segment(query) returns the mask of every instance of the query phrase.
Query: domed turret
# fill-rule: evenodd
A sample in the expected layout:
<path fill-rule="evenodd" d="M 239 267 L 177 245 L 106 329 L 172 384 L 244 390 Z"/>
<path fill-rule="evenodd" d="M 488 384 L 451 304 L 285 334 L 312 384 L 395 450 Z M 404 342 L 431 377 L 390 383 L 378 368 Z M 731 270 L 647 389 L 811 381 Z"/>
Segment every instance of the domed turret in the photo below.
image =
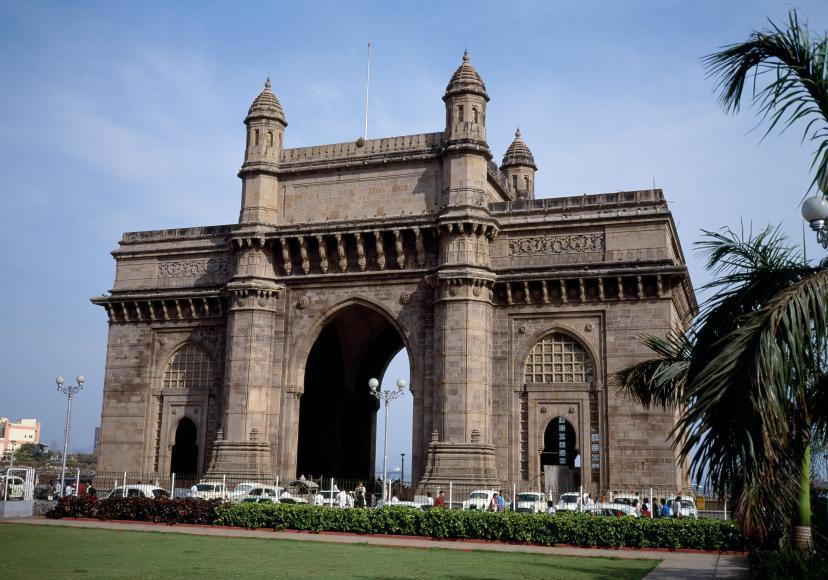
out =
<path fill-rule="evenodd" d="M 240 216 L 240 223 L 254 223 L 277 224 L 277 193 L 278 183 L 277 172 L 284 139 L 284 133 L 287 123 L 281 104 L 271 90 L 271 83 L 268 77 L 262 91 L 253 102 L 244 121 L 247 127 L 247 137 L 244 162 L 239 174 L 243 181 L 242 206 Z"/>
<path fill-rule="evenodd" d="M 515 138 L 506 151 L 500 169 L 506 176 L 515 199 L 534 199 L 534 181 L 537 168 L 531 151 L 522 139 L 519 127 L 515 134 Z"/>
<path fill-rule="evenodd" d="M 251 105 L 245 121 L 247 123 L 254 119 L 271 119 L 279 122 L 285 127 L 288 125 L 281 105 L 278 99 L 271 91 L 271 83 L 270 78 L 267 78 L 264 89 L 256 98 Z"/>
<path fill-rule="evenodd" d="M 446 102 L 451 95 L 467 93 L 471 93 L 476 94 L 484 98 L 487 102 L 490 100 L 486 91 L 485 85 L 476 69 L 470 63 L 470 55 L 465 50 L 462 63 L 455 72 L 448 84 L 443 99 Z"/>
<path fill-rule="evenodd" d="M 486 129 L 485 125 L 486 103 L 490 100 L 483 82 L 479 74 L 471 64 L 469 55 L 467 51 L 463 54 L 463 61 L 452 76 L 447 86 L 443 98 L 446 108 L 446 141 L 449 145 L 453 142 L 464 142 L 475 145 L 474 147 L 488 150 L 486 143 Z"/>

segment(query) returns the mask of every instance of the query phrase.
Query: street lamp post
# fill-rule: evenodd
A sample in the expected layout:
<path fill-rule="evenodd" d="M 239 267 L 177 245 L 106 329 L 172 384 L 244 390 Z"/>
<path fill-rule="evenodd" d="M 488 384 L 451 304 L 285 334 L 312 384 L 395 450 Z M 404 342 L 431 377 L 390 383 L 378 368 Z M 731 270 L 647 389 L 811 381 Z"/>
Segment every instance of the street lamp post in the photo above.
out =
<path fill-rule="evenodd" d="M 56 378 L 57 389 L 59 393 L 67 397 L 67 412 L 64 433 L 64 440 L 62 464 L 60 481 L 61 485 L 59 495 L 63 496 L 65 492 L 65 480 L 66 462 L 71 421 L 71 413 L 72 399 L 83 387 L 85 380 L 84 376 L 78 374 L 75 385 L 66 384 L 62 375 Z"/>
<path fill-rule="evenodd" d="M 388 502 L 386 489 L 387 481 L 387 443 L 388 421 L 388 416 L 389 402 L 403 395 L 407 384 L 405 380 L 401 378 L 396 381 L 397 391 L 390 390 L 380 391 L 380 382 L 375 378 L 371 378 L 368 383 L 371 395 L 384 403 L 385 410 L 384 429 L 383 460 L 383 506 Z"/>
<path fill-rule="evenodd" d="M 805 199 L 802 204 L 801 209 L 802 217 L 808 222 L 811 229 L 816 233 L 817 241 L 823 248 L 828 249 L 828 198 L 828 177 L 819 183 L 822 194 Z M 820 264 L 826 267 L 828 258 L 824 258 Z"/>
<path fill-rule="evenodd" d="M 401 484 L 404 479 L 405 456 L 405 455 L 404 451 L 401 454 L 401 478 L 400 476 Z"/>
<path fill-rule="evenodd" d="M 13 468 L 14 464 L 14 459 L 17 440 L 11 440 L 10 443 L 11 450 L 10 453 L 10 458 L 9 469 Z"/>

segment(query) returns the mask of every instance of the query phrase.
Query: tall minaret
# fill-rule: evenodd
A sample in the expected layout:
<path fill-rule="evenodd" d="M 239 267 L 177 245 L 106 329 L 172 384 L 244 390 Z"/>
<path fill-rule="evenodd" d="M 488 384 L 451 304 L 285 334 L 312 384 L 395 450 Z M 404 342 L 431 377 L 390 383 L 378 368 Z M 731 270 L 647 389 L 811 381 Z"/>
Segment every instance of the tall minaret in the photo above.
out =
<path fill-rule="evenodd" d="M 238 176 L 243 180 L 242 201 L 239 222 L 243 224 L 264 224 L 275 225 L 278 221 L 278 167 L 284 139 L 284 132 L 287 124 L 282 107 L 275 95 L 271 91 L 271 83 L 268 77 L 263 91 L 254 100 L 244 121 L 247 127 L 247 137 L 244 162 Z"/>
<path fill-rule="evenodd" d="M 535 173 L 537 169 L 533 156 L 526 143 L 522 139 L 519 127 L 515 134 L 515 139 L 508 148 L 503 158 L 500 168 L 506 177 L 511 191 L 515 199 L 534 199 L 534 191 Z"/>

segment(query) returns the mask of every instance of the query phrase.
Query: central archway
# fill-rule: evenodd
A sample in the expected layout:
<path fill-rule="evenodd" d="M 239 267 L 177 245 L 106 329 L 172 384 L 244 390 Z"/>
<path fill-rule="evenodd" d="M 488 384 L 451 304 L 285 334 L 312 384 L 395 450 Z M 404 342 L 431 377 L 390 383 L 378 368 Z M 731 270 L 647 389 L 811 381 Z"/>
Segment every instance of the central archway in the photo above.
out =
<path fill-rule="evenodd" d="M 381 378 L 392 358 L 405 346 L 402 338 L 391 320 L 377 310 L 361 304 L 353 304 L 337 312 L 323 328 L 310 351 L 305 367 L 304 388 L 300 404 L 297 467 L 297 475 L 369 480 L 374 472 L 375 441 L 378 401 L 370 395 L 368 382 L 371 377 Z"/>

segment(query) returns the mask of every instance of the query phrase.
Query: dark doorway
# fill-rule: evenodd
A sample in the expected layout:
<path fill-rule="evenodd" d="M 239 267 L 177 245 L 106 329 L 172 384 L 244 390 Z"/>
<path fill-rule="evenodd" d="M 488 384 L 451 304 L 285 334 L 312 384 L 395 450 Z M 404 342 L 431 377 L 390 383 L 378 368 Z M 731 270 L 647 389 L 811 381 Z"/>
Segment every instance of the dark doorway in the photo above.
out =
<path fill-rule="evenodd" d="M 551 420 L 544 433 L 544 449 L 541 456 L 541 466 L 550 465 L 572 468 L 574 468 L 576 455 L 578 454 L 576 450 L 576 440 L 575 431 L 571 423 L 566 418 L 558 416 Z"/>
<path fill-rule="evenodd" d="M 337 313 L 321 332 L 310 352 L 306 365 L 304 387 L 300 408 L 297 466 L 297 476 L 316 477 L 329 477 L 370 480 L 374 472 L 375 439 L 378 403 L 370 394 L 368 384 L 370 378 L 381 379 L 389 362 L 404 346 L 401 337 L 389 320 L 377 311 L 362 305 L 353 305 Z"/>
<path fill-rule="evenodd" d="M 180 420 L 176 430 L 175 441 L 172 450 L 170 472 L 178 474 L 197 475 L 198 469 L 198 459 L 197 430 L 193 421 L 188 418 L 184 418 Z"/>

